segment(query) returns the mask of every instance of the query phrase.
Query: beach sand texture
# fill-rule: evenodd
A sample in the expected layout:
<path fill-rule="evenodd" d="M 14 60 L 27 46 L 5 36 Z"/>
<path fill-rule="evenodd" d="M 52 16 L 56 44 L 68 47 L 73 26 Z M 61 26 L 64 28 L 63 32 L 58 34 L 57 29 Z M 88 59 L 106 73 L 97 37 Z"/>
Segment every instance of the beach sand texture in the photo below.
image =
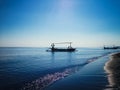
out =
<path fill-rule="evenodd" d="M 112 90 L 120 90 L 120 53 L 118 53 L 111 55 L 111 56 L 110 60 L 106 63 L 105 68 L 105 69 L 108 74 L 108 79 L 109 85 L 107 86 L 112 88 Z"/>

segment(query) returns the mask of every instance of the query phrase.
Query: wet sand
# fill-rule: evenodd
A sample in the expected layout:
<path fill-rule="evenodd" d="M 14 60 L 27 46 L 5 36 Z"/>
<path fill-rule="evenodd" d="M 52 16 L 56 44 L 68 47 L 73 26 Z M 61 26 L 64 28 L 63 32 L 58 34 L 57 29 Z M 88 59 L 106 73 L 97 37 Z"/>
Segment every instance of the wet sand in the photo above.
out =
<path fill-rule="evenodd" d="M 109 84 L 108 87 L 112 89 L 109 90 L 120 90 L 120 53 L 118 53 L 111 55 L 111 56 L 110 60 L 106 63 L 104 68 L 106 71 L 108 75 L 108 80 Z"/>

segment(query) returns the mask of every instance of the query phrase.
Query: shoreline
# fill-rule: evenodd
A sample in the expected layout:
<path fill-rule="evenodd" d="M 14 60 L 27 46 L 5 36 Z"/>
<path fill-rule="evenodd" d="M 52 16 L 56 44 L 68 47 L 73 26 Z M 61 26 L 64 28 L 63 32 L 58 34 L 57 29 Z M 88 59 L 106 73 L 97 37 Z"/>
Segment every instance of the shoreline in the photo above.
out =
<path fill-rule="evenodd" d="M 113 54 L 110 56 L 110 60 L 105 64 L 104 68 L 108 75 L 107 74 L 109 85 L 107 87 L 112 89 L 112 90 L 116 89 L 120 89 L 120 52 L 118 53 Z"/>

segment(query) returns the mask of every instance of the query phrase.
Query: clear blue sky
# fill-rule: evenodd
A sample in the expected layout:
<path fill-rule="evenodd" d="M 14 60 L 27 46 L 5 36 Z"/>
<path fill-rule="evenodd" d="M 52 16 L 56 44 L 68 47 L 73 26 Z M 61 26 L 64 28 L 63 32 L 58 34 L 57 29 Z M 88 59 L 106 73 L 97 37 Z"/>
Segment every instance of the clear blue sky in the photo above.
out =
<path fill-rule="evenodd" d="M 99 47 L 105 45 L 120 45 L 120 0 L 0 0 L 0 46 L 30 46 L 49 46 L 50 43 L 55 42 L 73 41 L 74 46 L 83 47 Z"/>

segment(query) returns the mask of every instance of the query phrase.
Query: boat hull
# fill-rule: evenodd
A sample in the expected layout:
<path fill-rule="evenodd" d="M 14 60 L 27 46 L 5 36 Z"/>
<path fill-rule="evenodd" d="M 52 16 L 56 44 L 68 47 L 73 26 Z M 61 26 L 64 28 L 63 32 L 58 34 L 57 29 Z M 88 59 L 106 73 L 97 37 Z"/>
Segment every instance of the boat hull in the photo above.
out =
<path fill-rule="evenodd" d="M 77 49 L 73 48 L 67 49 L 63 49 L 53 48 L 55 49 L 50 48 L 52 49 L 47 51 L 56 52 L 73 52 Z"/>
<path fill-rule="evenodd" d="M 120 49 L 119 47 L 104 47 L 104 49 Z"/>

